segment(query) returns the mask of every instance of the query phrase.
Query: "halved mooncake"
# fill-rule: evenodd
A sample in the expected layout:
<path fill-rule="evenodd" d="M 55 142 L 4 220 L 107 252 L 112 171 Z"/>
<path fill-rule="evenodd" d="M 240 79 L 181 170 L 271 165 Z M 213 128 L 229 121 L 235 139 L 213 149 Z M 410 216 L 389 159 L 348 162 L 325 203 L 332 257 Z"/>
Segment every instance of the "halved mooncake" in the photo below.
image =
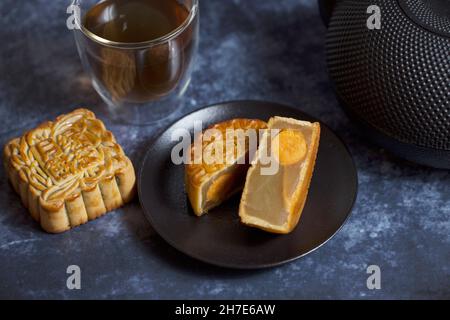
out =
<path fill-rule="evenodd" d="M 249 119 L 235 119 L 216 124 L 204 131 L 191 146 L 189 151 L 191 160 L 185 167 L 185 183 L 188 196 L 195 214 L 200 216 L 217 206 L 243 188 L 247 171 L 256 150 L 259 137 L 260 129 L 264 129 L 268 126 L 264 121 Z"/>
<path fill-rule="evenodd" d="M 269 129 L 263 136 L 256 156 L 247 174 L 246 182 L 240 204 L 239 213 L 242 223 L 254 227 L 262 229 L 269 232 L 285 234 L 291 232 L 297 225 L 305 204 L 318 150 L 320 135 L 320 124 L 297 120 L 289 118 L 272 117 L 268 124 Z M 265 173 L 263 169 L 267 165 L 261 160 L 265 155 L 270 156 L 277 162 L 276 171 Z"/>
<path fill-rule="evenodd" d="M 135 172 L 131 162 L 115 139 L 113 135 L 91 111 L 84 109 L 78 109 L 66 115 L 59 116 L 54 122 L 47 122 L 28 132 L 20 138 L 13 139 L 4 147 L 4 164 L 10 180 L 16 192 L 20 194 L 24 206 L 28 208 L 33 218 L 40 223 L 43 229 L 50 233 L 60 233 L 99 217 L 131 200 L 135 189 Z"/>

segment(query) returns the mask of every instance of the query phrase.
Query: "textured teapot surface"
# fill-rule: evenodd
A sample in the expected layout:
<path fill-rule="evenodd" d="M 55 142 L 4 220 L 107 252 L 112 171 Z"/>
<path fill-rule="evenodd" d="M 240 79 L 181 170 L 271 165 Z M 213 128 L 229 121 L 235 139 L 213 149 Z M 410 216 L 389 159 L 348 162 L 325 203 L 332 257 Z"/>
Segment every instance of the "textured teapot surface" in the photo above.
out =
<path fill-rule="evenodd" d="M 342 0 L 336 2 L 330 21 L 326 44 L 328 69 L 338 95 L 345 109 L 373 140 L 394 153 L 410 160 L 435 167 L 450 168 L 450 1 L 446 0 L 423 1 L 419 0 Z"/>

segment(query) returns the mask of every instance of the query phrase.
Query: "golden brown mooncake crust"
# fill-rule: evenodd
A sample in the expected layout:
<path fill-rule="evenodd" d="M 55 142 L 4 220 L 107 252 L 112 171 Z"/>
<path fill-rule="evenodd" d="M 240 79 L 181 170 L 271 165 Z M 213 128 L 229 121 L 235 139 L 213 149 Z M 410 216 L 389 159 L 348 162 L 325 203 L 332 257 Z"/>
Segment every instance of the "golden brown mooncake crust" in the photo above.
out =
<path fill-rule="evenodd" d="M 115 209 L 130 201 L 135 193 L 135 172 L 131 162 L 115 139 L 112 133 L 106 129 L 102 121 L 96 118 L 94 113 L 86 109 L 78 109 L 68 114 L 59 116 L 54 122 L 47 122 L 26 133 L 22 137 L 11 140 L 4 148 L 4 165 L 9 178 L 14 188 L 21 198 L 23 205 L 28 208 L 33 218 L 40 223 L 43 229 L 50 233 L 60 233 L 99 217 L 110 211 Z"/>
<path fill-rule="evenodd" d="M 224 151 L 224 157 L 231 157 L 232 161 L 227 161 L 228 163 L 212 164 L 206 164 L 203 160 L 198 163 L 194 161 L 185 165 L 185 183 L 188 196 L 195 214 L 199 216 L 207 212 L 209 208 L 205 208 L 205 204 L 207 199 L 208 191 L 203 189 L 213 187 L 216 195 L 229 188 L 229 183 L 236 176 L 242 175 L 242 168 L 237 166 L 246 166 L 250 165 L 236 165 L 229 163 L 237 160 L 237 159 L 246 154 L 239 154 L 240 149 L 235 145 L 233 155 L 227 155 Z M 267 123 L 261 120 L 255 119 L 234 119 L 215 124 L 206 129 L 215 129 L 221 132 L 222 138 L 226 137 L 226 129 L 241 129 L 245 131 L 249 129 L 253 129 L 258 130 L 267 128 Z M 204 133 L 197 138 L 202 139 L 202 143 L 197 146 L 193 143 L 190 149 L 191 159 L 194 160 L 196 156 L 204 154 L 203 152 L 211 142 L 203 138 Z M 214 182 L 219 182 L 220 172 L 225 172 L 231 177 L 227 177 L 227 182 L 213 185 Z M 243 185 L 231 190 L 227 190 L 222 200 L 224 200 L 235 192 L 241 190 Z M 196 152 L 197 147 L 201 148 L 200 152 Z"/>

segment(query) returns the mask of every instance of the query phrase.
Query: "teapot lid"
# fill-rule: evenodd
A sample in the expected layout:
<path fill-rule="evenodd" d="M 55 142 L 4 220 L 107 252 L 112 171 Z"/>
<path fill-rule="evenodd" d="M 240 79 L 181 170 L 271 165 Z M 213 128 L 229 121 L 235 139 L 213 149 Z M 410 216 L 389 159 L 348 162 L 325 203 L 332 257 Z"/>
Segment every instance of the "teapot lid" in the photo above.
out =
<path fill-rule="evenodd" d="M 450 37 L 450 0 L 398 0 L 400 6 L 409 18 L 427 30 L 443 36 Z"/>

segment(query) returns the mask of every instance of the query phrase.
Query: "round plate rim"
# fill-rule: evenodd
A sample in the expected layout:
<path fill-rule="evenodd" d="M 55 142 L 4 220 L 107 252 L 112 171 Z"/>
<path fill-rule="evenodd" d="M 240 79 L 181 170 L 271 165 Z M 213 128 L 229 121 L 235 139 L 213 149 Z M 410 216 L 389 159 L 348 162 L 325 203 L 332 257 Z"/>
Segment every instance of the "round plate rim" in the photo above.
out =
<path fill-rule="evenodd" d="M 150 223 L 155 232 L 168 244 L 179 252 L 189 257 L 207 264 L 219 267 L 240 270 L 254 270 L 270 268 L 283 265 L 294 261 L 314 252 L 330 241 L 343 227 L 352 215 L 354 206 L 357 200 L 359 188 L 359 179 L 357 167 L 353 156 L 348 147 L 340 136 L 336 133 L 326 124 L 305 112 L 301 110 L 296 109 L 291 106 L 282 103 L 264 100 L 231 100 L 211 104 L 198 108 L 179 117 L 160 129 L 147 145 L 144 157 L 141 161 L 138 175 L 137 188 L 139 202 L 145 217 Z M 351 160 L 355 175 L 355 192 L 346 217 L 338 229 L 320 244 L 310 250 L 305 252 L 300 255 L 287 259 L 278 262 L 244 266 L 231 263 L 219 263 L 209 260 L 205 257 L 199 256 L 191 252 L 187 252 L 179 248 L 177 244 L 162 234 L 155 225 L 151 214 L 148 213 L 142 198 L 141 190 L 143 171 L 152 147 L 162 136 L 166 131 L 178 122 L 187 117 L 203 110 L 216 107 L 223 105 L 232 105 L 237 104 L 253 104 L 257 103 L 272 104 L 288 109 L 294 113 L 302 113 L 309 116 L 313 120 L 318 122 L 332 132 L 341 143 L 349 155 Z"/>

